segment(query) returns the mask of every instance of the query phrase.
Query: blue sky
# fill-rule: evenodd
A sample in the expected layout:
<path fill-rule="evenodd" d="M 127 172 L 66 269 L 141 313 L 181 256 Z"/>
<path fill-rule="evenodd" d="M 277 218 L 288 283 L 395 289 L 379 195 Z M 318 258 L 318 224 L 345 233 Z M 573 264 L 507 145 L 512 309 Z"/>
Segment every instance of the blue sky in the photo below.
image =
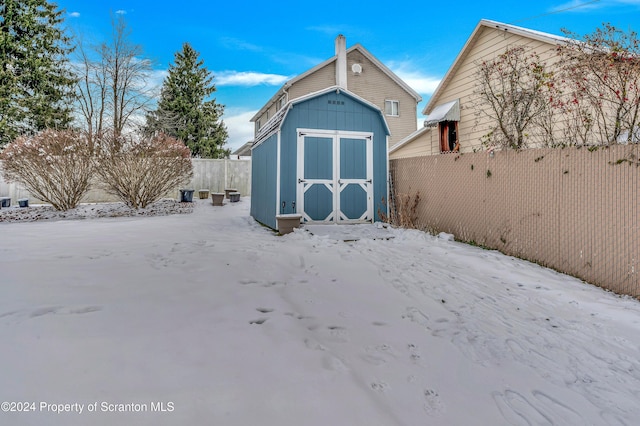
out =
<path fill-rule="evenodd" d="M 57 0 L 58 7 L 65 10 L 65 26 L 85 39 L 106 40 L 110 32 L 111 14 L 120 14 L 125 17 L 132 32 L 131 41 L 143 46 L 146 55 L 155 61 L 156 76 L 160 80 L 184 42 L 188 42 L 198 51 L 206 66 L 215 76 L 216 100 L 226 106 L 224 120 L 230 132 L 229 148 L 234 149 L 252 138 L 253 127 L 248 121 L 286 80 L 333 56 L 335 36 L 345 34 L 348 47 L 358 42 L 421 94 L 424 100 L 418 107 L 418 114 L 481 18 L 488 19 L 560 35 L 563 27 L 579 34 L 591 33 L 605 21 L 621 29 L 640 31 L 640 0 L 579 0 L 496 1 L 430 2 L 369 0 L 365 1 L 306 2 L 283 0 L 272 2 L 247 0 L 233 1 L 100 0 Z"/>

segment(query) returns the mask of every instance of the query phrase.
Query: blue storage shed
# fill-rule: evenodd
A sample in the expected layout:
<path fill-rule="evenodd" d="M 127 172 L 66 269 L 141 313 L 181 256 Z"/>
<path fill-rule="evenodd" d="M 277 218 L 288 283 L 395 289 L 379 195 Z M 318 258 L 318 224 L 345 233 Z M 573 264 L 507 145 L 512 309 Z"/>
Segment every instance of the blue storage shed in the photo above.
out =
<path fill-rule="evenodd" d="M 260 129 L 252 149 L 251 216 L 263 224 L 277 230 L 276 215 L 296 213 L 301 214 L 303 222 L 326 223 L 358 223 L 380 221 L 380 212 L 388 215 L 388 164 L 387 139 L 390 133 L 382 111 L 375 105 L 345 89 L 334 86 L 290 101 Z"/>

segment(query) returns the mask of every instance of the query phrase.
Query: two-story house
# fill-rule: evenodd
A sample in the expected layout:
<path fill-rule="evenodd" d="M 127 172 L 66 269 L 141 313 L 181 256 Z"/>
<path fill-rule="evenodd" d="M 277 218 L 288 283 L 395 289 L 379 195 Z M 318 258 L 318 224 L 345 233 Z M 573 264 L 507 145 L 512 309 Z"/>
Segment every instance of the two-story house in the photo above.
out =
<path fill-rule="evenodd" d="M 422 100 L 421 96 L 367 50 L 359 44 L 346 49 L 346 38 L 340 34 L 335 40 L 335 55 L 305 72 L 287 81 L 251 119 L 255 127 L 255 142 L 266 124 L 272 118 L 290 101 L 333 86 L 341 87 L 376 105 L 383 111 L 391 134 L 389 140 L 390 146 L 417 130 L 417 104 Z"/>

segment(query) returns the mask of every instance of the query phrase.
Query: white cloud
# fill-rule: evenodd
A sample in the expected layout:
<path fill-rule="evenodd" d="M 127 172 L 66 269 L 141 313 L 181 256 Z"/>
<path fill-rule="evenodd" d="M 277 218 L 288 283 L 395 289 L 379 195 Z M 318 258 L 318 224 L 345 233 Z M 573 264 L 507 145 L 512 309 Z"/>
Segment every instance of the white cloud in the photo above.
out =
<path fill-rule="evenodd" d="M 80 17 L 80 13 L 78 12 L 73 12 L 69 13 L 69 16 L 73 18 L 75 18 Z"/>
<path fill-rule="evenodd" d="M 273 85 L 275 86 L 280 85 L 287 81 L 290 77 L 274 74 L 269 74 L 254 72 L 222 71 L 214 73 L 216 79 L 215 84 L 218 86 L 246 86 L 269 85 Z"/>
<path fill-rule="evenodd" d="M 589 12 L 598 9 L 610 8 L 618 6 L 640 6 L 640 0 L 571 0 L 551 8 L 551 13 L 568 12 Z"/>
<path fill-rule="evenodd" d="M 580 0 L 572 0 L 558 5 L 551 8 L 551 13 L 556 13 L 568 11 L 574 11 L 578 12 L 583 11 L 587 11 L 603 7 L 606 5 L 599 0 L 590 0 L 586 1 Z"/>
<path fill-rule="evenodd" d="M 441 80 L 441 78 L 427 75 L 417 69 L 414 65 L 409 62 L 399 62 L 389 61 L 388 64 L 389 68 L 399 77 L 413 89 L 421 95 L 430 95 L 435 91 Z"/>
<path fill-rule="evenodd" d="M 229 135 L 228 143 L 227 146 L 232 152 L 247 142 L 253 139 L 254 133 L 254 125 L 249 121 L 257 112 L 257 110 L 251 111 L 239 112 L 233 115 L 228 116 L 225 114 L 222 118 L 227 128 Z"/>
<path fill-rule="evenodd" d="M 115 13 L 118 14 L 122 15 L 127 14 L 127 11 L 125 10 L 116 10 Z"/>
<path fill-rule="evenodd" d="M 413 89 L 417 92 L 422 95 L 429 95 L 433 93 L 441 82 L 442 79 L 423 75 L 417 71 L 413 73 L 397 73 L 399 77 L 403 80 Z"/>
<path fill-rule="evenodd" d="M 219 40 L 223 46 L 231 50 L 244 50 L 256 52 L 261 52 L 265 49 L 257 45 L 247 42 L 243 40 L 231 37 L 223 37 Z"/>
<path fill-rule="evenodd" d="M 168 70 L 153 70 L 150 74 L 149 76 L 148 83 L 150 87 L 152 87 L 157 88 L 158 92 L 162 85 L 164 81 L 164 80 L 168 74 Z"/>

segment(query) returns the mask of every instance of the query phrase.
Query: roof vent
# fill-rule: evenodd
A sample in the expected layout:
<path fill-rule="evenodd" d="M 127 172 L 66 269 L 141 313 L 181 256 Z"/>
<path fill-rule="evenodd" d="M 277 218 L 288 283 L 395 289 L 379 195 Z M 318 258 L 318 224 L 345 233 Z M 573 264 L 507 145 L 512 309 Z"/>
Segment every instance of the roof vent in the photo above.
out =
<path fill-rule="evenodd" d="M 361 74 L 362 72 L 362 68 L 361 64 L 357 63 L 354 63 L 351 68 L 353 73 L 357 75 Z"/>

